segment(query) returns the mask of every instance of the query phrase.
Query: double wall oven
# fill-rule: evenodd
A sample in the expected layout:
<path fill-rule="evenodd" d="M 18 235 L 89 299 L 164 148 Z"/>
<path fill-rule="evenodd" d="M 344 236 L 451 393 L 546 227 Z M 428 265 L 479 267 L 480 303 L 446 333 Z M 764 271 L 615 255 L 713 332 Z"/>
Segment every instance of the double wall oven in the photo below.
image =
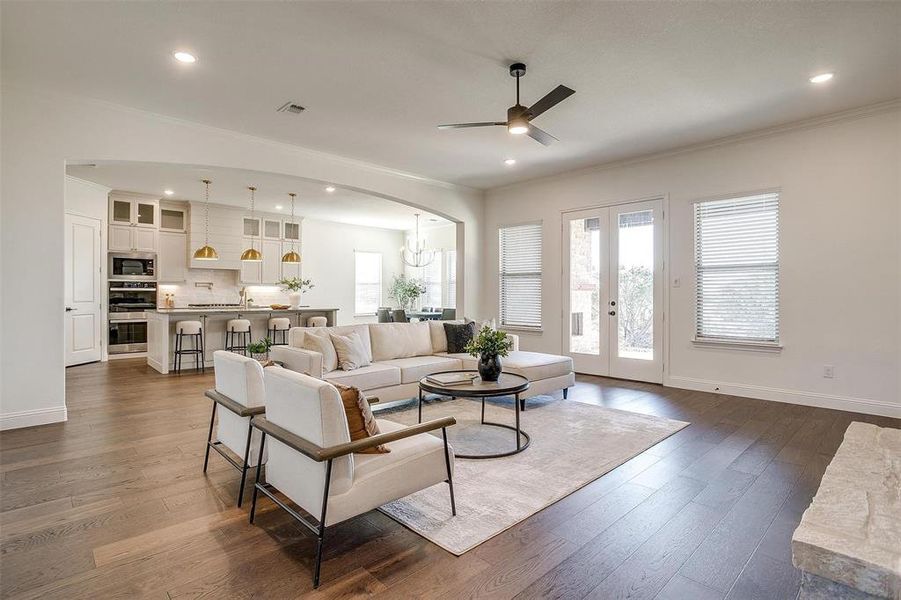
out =
<path fill-rule="evenodd" d="M 113 354 L 121 354 L 147 352 L 147 320 L 146 311 L 155 309 L 157 304 L 157 286 L 155 281 L 148 281 L 115 279 L 109 281 L 109 296 L 108 353 Z"/>

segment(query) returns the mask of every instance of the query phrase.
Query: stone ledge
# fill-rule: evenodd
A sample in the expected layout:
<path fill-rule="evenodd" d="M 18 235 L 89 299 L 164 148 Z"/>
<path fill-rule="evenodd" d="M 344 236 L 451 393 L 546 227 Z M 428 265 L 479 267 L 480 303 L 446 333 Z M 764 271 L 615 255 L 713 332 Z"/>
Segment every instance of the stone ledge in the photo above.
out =
<path fill-rule="evenodd" d="M 819 489 L 792 537 L 793 564 L 807 574 L 835 582 L 876 598 L 901 598 L 901 430 L 854 422 L 848 427 L 842 443 L 824 474 Z M 805 581 L 819 582 L 821 589 L 825 584 L 808 576 Z"/>

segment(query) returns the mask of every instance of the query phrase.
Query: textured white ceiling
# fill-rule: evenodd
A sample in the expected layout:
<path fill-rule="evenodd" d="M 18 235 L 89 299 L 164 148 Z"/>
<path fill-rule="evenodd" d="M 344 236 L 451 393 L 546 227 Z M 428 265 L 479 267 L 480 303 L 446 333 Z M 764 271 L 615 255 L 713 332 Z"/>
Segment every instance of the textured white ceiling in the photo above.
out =
<path fill-rule="evenodd" d="M 338 188 L 332 193 L 325 192 L 323 184 L 283 175 L 244 170 L 171 164 L 122 162 L 98 162 L 91 165 L 67 165 L 67 173 L 78 178 L 98 183 L 113 189 L 150 194 L 175 200 L 204 201 L 203 179 L 211 179 L 210 198 L 211 203 L 249 207 L 249 186 L 256 186 L 255 203 L 257 210 L 290 215 L 290 198 L 288 192 L 296 193 L 295 214 L 299 217 L 399 230 L 409 230 L 415 226 L 415 213 L 421 213 L 421 225 L 427 227 L 446 225 L 450 222 L 435 215 L 395 202 L 355 191 Z M 171 197 L 163 195 L 166 188 L 175 192 Z"/>
<path fill-rule="evenodd" d="M 891 99 L 901 96 L 901 2 L 179 2 L 2 2 L 2 80 L 69 92 L 271 138 L 452 182 L 487 188 L 594 164 L 662 150 Z M 530 70 L 522 82 L 524 103 L 531 103 L 561 82 L 578 93 L 536 120 L 536 124 L 563 141 L 548 149 L 523 136 L 513 137 L 501 129 L 437 131 L 438 123 L 502 119 L 513 98 L 513 84 L 506 67 L 513 60 L 525 60 Z M 174 49 L 192 50 L 200 59 L 192 66 L 181 65 L 170 57 Z M 821 87 L 808 84 L 808 76 L 825 70 L 836 71 L 835 80 Z M 278 114 L 274 109 L 290 99 L 308 108 L 302 115 Z M 502 164 L 507 156 L 519 160 L 513 168 Z"/>

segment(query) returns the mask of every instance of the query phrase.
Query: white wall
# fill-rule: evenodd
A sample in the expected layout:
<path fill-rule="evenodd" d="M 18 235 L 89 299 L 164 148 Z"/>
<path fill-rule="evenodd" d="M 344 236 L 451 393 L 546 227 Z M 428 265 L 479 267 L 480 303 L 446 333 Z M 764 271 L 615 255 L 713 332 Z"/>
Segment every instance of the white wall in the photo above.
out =
<path fill-rule="evenodd" d="M 543 220 L 543 334 L 521 335 L 522 348 L 560 353 L 562 346 L 561 210 L 659 196 L 668 196 L 669 279 L 681 278 L 682 286 L 668 289 L 666 383 L 678 387 L 719 391 L 740 395 L 901 416 L 899 369 L 901 330 L 901 245 L 901 152 L 901 112 L 895 107 L 774 134 L 617 166 L 580 171 L 490 191 L 485 204 L 485 265 L 496 265 L 497 243 L 496 229 L 500 224 Z M 693 224 L 692 202 L 703 197 L 781 187 L 781 354 L 693 347 L 694 315 Z M 496 313 L 498 288 L 496 268 L 485 268 L 483 306 Z M 835 379 L 822 378 L 824 364 L 835 366 Z"/>
<path fill-rule="evenodd" d="M 0 358 L 0 415 L 13 415 L 33 409 L 59 410 L 64 406 L 63 327 L 63 238 L 65 161 L 120 160 L 182 163 L 275 172 L 340 185 L 408 203 L 463 223 L 465 234 L 465 272 L 461 274 L 466 304 L 477 310 L 481 277 L 478 234 L 483 213 L 482 192 L 391 171 L 384 168 L 250 136 L 90 100 L 12 86 L 3 81 L 0 121 L 0 169 L 4 175 L 0 187 L 0 270 L 3 278 L 0 315 L 3 325 Z M 55 351 L 36 351 L 38 345 Z"/>

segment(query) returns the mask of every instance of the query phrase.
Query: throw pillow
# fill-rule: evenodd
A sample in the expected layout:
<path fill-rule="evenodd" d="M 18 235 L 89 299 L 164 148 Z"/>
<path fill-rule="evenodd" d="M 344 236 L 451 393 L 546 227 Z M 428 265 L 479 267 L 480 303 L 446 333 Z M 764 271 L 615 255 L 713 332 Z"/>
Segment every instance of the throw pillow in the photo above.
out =
<path fill-rule="evenodd" d="M 345 336 L 329 333 L 330 337 L 337 354 L 338 363 L 338 367 L 342 370 L 348 371 L 369 365 L 370 363 L 361 338 L 359 334 L 354 331 Z"/>
<path fill-rule="evenodd" d="M 308 332 L 304 332 L 302 348 L 322 354 L 322 375 L 335 370 L 338 368 L 338 357 L 334 346 L 327 332 L 319 333 Z"/>
<path fill-rule="evenodd" d="M 363 394 L 358 388 L 336 384 L 332 384 L 339 390 L 348 424 L 351 441 L 355 441 L 374 436 L 380 433 L 377 423 L 371 411 L 370 405 Z M 360 451 L 360 453 L 367 454 L 387 453 L 391 451 L 386 445 L 382 444 L 371 448 Z"/>
<path fill-rule="evenodd" d="M 450 354 L 461 353 L 465 352 L 466 345 L 471 341 L 478 331 L 478 325 L 473 321 L 468 323 L 460 324 L 444 323 L 444 326 L 447 339 L 447 352 Z"/>

